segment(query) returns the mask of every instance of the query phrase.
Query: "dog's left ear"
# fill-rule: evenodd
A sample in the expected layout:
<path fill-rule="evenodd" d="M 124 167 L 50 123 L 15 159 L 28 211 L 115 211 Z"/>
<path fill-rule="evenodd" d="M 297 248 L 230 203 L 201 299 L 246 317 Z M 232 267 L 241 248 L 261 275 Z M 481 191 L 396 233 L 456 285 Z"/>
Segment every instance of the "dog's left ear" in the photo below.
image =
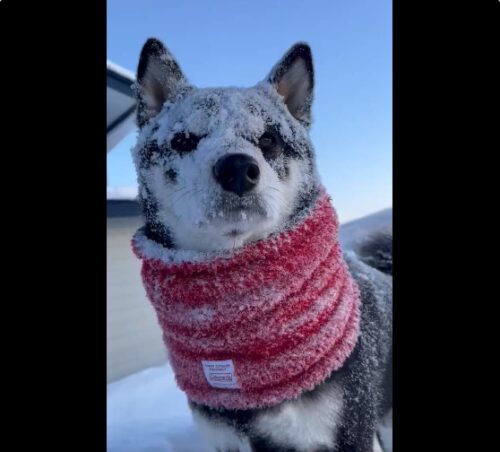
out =
<path fill-rule="evenodd" d="M 274 86 L 283 99 L 291 114 L 305 125 L 309 126 L 311 122 L 311 112 L 314 82 L 314 74 L 311 49 L 307 43 L 297 43 L 292 47 L 274 67 L 268 77 L 268 81 Z"/>
<path fill-rule="evenodd" d="M 137 108 L 137 122 L 140 128 L 151 118 L 160 112 L 165 101 L 173 99 L 183 87 L 189 86 L 188 80 L 184 75 L 180 67 L 173 56 L 165 46 L 158 39 L 150 38 L 144 45 L 140 57 L 137 71 L 136 94 L 138 103 Z"/>

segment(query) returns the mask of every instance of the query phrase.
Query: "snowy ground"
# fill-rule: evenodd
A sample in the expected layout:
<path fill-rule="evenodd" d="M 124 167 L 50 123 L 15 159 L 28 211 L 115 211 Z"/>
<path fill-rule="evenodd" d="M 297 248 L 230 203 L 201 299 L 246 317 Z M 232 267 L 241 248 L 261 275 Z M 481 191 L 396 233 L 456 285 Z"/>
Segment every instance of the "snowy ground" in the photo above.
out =
<path fill-rule="evenodd" d="M 392 208 L 389 208 L 364 217 L 341 225 L 339 237 L 343 249 L 353 249 L 374 231 L 392 231 Z"/>
<path fill-rule="evenodd" d="M 203 444 L 194 424 L 184 394 L 176 386 L 173 374 L 167 363 L 160 367 L 150 368 L 108 385 L 107 394 L 107 452 L 211 452 Z M 346 224 L 342 226 L 340 239 L 344 248 L 354 248 L 371 231 L 381 229 L 392 229 L 392 208 L 380 212 Z M 392 430 L 391 426 L 388 437 Z"/>
<path fill-rule="evenodd" d="M 107 452 L 209 452 L 203 445 L 191 417 L 187 404 L 185 395 L 177 388 L 171 368 L 167 364 L 160 367 L 150 368 L 108 385 L 107 408 Z"/>

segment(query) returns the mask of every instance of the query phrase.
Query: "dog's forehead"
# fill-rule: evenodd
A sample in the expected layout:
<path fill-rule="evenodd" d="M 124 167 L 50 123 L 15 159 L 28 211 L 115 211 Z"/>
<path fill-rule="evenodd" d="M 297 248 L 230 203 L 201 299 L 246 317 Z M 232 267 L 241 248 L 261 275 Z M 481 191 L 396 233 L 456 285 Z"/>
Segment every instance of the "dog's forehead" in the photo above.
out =
<path fill-rule="evenodd" d="M 155 137 L 160 141 L 169 139 L 175 132 L 190 132 L 202 135 L 232 132 L 237 135 L 255 135 L 260 134 L 264 131 L 266 124 L 279 123 L 281 129 L 285 134 L 290 128 L 290 119 L 287 115 L 286 109 L 276 93 L 262 86 L 250 88 L 195 88 L 190 90 L 177 98 L 175 102 L 165 104 L 163 111 L 157 116 Z"/>

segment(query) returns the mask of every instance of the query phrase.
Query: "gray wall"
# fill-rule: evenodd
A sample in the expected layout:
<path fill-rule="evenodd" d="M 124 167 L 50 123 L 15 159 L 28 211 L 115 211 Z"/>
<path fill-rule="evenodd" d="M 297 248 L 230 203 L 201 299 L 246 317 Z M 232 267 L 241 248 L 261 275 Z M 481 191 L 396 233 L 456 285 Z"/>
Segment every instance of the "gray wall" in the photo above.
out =
<path fill-rule="evenodd" d="M 140 219 L 136 217 L 114 217 L 110 218 L 108 213 L 107 228 L 107 376 L 108 382 L 118 379 L 148 367 L 163 364 L 166 360 L 166 354 L 161 337 L 161 331 L 158 325 L 155 312 L 145 294 L 140 277 L 140 262 L 133 253 L 130 246 L 130 240 L 134 232 L 140 225 Z"/>

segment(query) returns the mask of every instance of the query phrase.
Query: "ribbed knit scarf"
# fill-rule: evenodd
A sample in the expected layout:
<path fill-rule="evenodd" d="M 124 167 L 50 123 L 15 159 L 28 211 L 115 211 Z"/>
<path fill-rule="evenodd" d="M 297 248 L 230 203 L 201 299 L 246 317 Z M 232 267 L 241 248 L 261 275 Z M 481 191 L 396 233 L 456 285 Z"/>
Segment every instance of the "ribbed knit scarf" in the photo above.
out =
<path fill-rule="evenodd" d="M 304 391 L 311 390 L 327 378 L 332 371 L 340 368 L 355 346 L 359 329 L 359 293 L 343 259 L 338 239 L 338 220 L 327 195 L 323 189 L 306 216 L 289 229 L 266 239 L 249 244 L 235 251 L 215 255 L 168 249 L 146 237 L 141 228 L 132 239 L 134 252 L 142 261 L 142 278 L 148 296 L 155 309 L 178 385 L 192 401 L 214 407 L 241 409 L 271 406 L 297 397 Z"/>

